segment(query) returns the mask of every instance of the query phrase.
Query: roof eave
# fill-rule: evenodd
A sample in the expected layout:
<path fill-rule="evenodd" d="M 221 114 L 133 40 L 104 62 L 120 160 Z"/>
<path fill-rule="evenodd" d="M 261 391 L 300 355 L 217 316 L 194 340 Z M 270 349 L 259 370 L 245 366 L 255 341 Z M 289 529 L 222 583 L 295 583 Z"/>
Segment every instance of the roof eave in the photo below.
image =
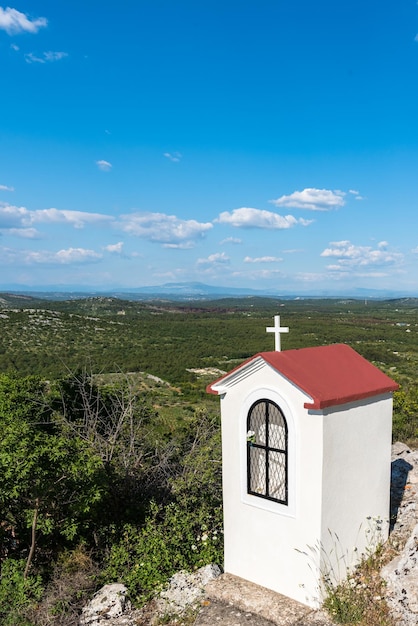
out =
<path fill-rule="evenodd" d="M 399 388 L 399 384 L 395 383 L 393 385 L 387 386 L 380 389 L 373 390 L 373 392 L 361 393 L 355 394 L 348 397 L 342 397 L 323 400 L 315 397 L 313 402 L 308 402 L 304 403 L 304 408 L 309 409 L 320 410 L 331 407 L 338 406 L 365 399 L 379 396 L 394 392 Z"/>
<path fill-rule="evenodd" d="M 231 371 L 223 375 L 205 388 L 207 392 L 215 395 L 221 395 L 227 392 L 231 385 L 236 384 L 241 378 L 246 376 L 249 372 L 259 368 L 266 364 L 266 360 L 262 357 L 261 352 L 251 357 L 231 370 Z"/>

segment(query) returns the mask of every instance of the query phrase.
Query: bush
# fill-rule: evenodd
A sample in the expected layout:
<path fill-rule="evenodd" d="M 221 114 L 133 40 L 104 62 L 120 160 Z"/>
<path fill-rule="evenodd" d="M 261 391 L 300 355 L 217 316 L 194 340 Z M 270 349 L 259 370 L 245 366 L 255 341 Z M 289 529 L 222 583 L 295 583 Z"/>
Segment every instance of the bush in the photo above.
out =
<path fill-rule="evenodd" d="M 82 609 L 97 588 L 97 580 L 98 568 L 83 544 L 72 550 L 65 550 L 60 556 L 53 570 L 51 578 L 39 603 L 28 612 L 28 617 L 32 619 L 34 626 L 78 626 Z"/>
<path fill-rule="evenodd" d="M 418 392 L 415 381 L 403 384 L 399 390 L 394 393 L 393 400 L 393 440 L 407 443 L 416 444 L 418 440 Z"/>
<path fill-rule="evenodd" d="M 0 622 L 2 626 L 31 626 L 32 623 L 27 618 L 28 611 L 33 608 L 41 597 L 43 592 L 43 587 L 40 575 L 24 577 L 25 564 L 25 560 L 16 560 L 9 558 L 3 561 L 1 567 L 0 590 Z"/>
<path fill-rule="evenodd" d="M 121 540 L 112 547 L 104 574 L 105 582 L 119 580 L 127 586 L 132 600 L 139 605 L 143 603 L 158 592 L 175 572 L 182 570 L 192 571 L 210 563 L 223 563 L 222 513 L 220 508 L 210 509 L 203 506 L 198 510 L 190 510 L 182 503 L 174 502 L 163 508 L 152 503 L 144 525 L 140 530 L 132 526 L 126 526 Z"/>
<path fill-rule="evenodd" d="M 393 556 L 384 550 L 381 545 L 374 553 L 364 558 L 358 565 L 353 572 L 349 573 L 347 578 L 338 584 L 334 584 L 326 577 L 324 582 L 326 596 L 323 605 L 337 624 L 354 624 L 358 626 L 395 626 L 385 601 L 384 582 L 380 575 L 380 571 L 383 566 Z"/>
<path fill-rule="evenodd" d="M 143 525 L 139 527 L 126 525 L 121 539 L 113 544 L 106 564 L 105 581 L 118 580 L 126 585 L 134 602 L 141 604 L 155 594 L 176 571 L 183 570 L 192 571 L 210 563 L 223 564 L 223 537 L 220 430 L 217 416 L 198 409 L 189 421 L 187 433 L 181 447 L 182 452 L 181 459 L 162 472 L 160 478 L 169 475 L 169 480 L 165 479 L 169 493 L 170 502 L 151 503 Z"/>

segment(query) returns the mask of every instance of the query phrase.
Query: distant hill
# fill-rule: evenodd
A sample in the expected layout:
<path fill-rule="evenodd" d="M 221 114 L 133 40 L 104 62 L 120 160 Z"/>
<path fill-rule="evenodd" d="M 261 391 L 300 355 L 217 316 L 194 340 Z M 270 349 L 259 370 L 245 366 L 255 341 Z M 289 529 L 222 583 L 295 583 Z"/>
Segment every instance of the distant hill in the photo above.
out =
<path fill-rule="evenodd" d="M 21 285 L 0 285 L 0 290 L 14 297 L 32 297 L 36 299 L 64 300 L 101 296 L 113 297 L 130 300 L 145 300 L 162 298 L 173 300 L 214 299 L 229 297 L 266 297 L 287 299 L 306 298 L 351 298 L 367 300 L 375 299 L 413 298 L 418 296 L 416 293 L 405 293 L 392 290 L 383 290 L 359 288 L 348 291 L 322 290 L 310 292 L 284 291 L 277 289 L 255 289 L 247 287 L 228 287 L 197 282 L 171 282 L 160 285 L 126 288 L 117 287 L 104 290 L 84 287 L 78 285 L 72 286 L 58 285 L 25 287 Z"/>

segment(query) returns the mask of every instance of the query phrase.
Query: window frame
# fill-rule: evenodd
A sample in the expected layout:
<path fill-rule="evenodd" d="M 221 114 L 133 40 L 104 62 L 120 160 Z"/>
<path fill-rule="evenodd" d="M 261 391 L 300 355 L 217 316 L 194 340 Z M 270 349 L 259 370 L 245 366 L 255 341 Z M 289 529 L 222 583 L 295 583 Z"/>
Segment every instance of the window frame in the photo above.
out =
<path fill-rule="evenodd" d="M 247 467 L 247 492 L 249 495 L 264 499 L 287 507 L 289 503 L 289 430 L 287 421 L 283 411 L 275 401 L 269 398 L 264 397 L 260 397 L 252 403 L 247 413 L 246 425 L 247 429 L 247 447 L 246 451 Z M 284 429 L 284 447 L 277 447 L 271 444 L 270 440 L 271 430 L 270 426 L 277 423 L 271 419 L 272 414 L 271 407 L 277 411 L 280 417 L 281 424 Z M 273 480 L 274 468 L 274 464 L 278 462 L 278 458 L 284 466 L 284 474 L 283 478 L 280 482 L 280 491 L 285 495 L 282 498 L 273 496 L 271 486 Z M 261 471 L 263 478 L 262 491 L 255 491 L 252 487 L 254 476 L 254 466 L 256 462 L 256 456 L 253 450 L 260 450 L 264 459 L 260 461 L 264 466 Z M 255 420 L 254 413 L 260 405 L 264 405 L 263 412 L 263 418 L 258 426 L 263 428 L 265 437 L 263 442 L 258 441 L 253 441 L 252 437 L 248 437 L 248 433 L 253 432 L 255 427 L 254 420 Z M 278 457 L 276 460 L 272 457 Z"/>
<path fill-rule="evenodd" d="M 240 500 L 243 505 L 253 507 L 258 510 L 262 510 L 269 514 L 274 514 L 295 519 L 298 515 L 299 507 L 299 484 L 298 480 L 300 460 L 299 456 L 300 444 L 299 414 L 295 404 L 295 397 L 286 390 L 279 389 L 276 382 L 274 386 L 270 384 L 254 385 L 248 391 L 247 395 L 239 398 L 239 408 L 236 416 L 239 421 L 239 441 L 240 477 Z M 288 429 L 288 505 L 283 504 L 247 493 L 247 418 L 249 410 L 254 402 L 265 398 L 275 402 L 281 409 L 286 418 Z M 228 481 L 230 475 L 225 473 L 223 481 Z"/>

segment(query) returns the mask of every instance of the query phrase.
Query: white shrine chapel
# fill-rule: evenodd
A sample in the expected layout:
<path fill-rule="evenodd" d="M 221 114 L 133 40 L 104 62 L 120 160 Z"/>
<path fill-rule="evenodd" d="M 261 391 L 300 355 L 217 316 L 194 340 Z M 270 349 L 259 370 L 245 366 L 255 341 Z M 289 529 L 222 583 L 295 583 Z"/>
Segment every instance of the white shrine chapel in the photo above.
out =
<path fill-rule="evenodd" d="M 265 330 L 275 333 L 276 351 L 258 353 L 208 386 L 207 391 L 221 397 L 225 572 L 232 574 L 285 595 L 311 607 L 318 607 L 321 602 L 321 582 L 325 574 L 335 581 L 341 580 L 364 553 L 387 538 L 389 525 L 392 413 L 392 393 L 399 387 L 396 383 L 346 344 L 340 344 L 280 351 L 280 334 L 289 330 L 280 326 L 280 317 L 275 315 L 275 326 Z"/>

